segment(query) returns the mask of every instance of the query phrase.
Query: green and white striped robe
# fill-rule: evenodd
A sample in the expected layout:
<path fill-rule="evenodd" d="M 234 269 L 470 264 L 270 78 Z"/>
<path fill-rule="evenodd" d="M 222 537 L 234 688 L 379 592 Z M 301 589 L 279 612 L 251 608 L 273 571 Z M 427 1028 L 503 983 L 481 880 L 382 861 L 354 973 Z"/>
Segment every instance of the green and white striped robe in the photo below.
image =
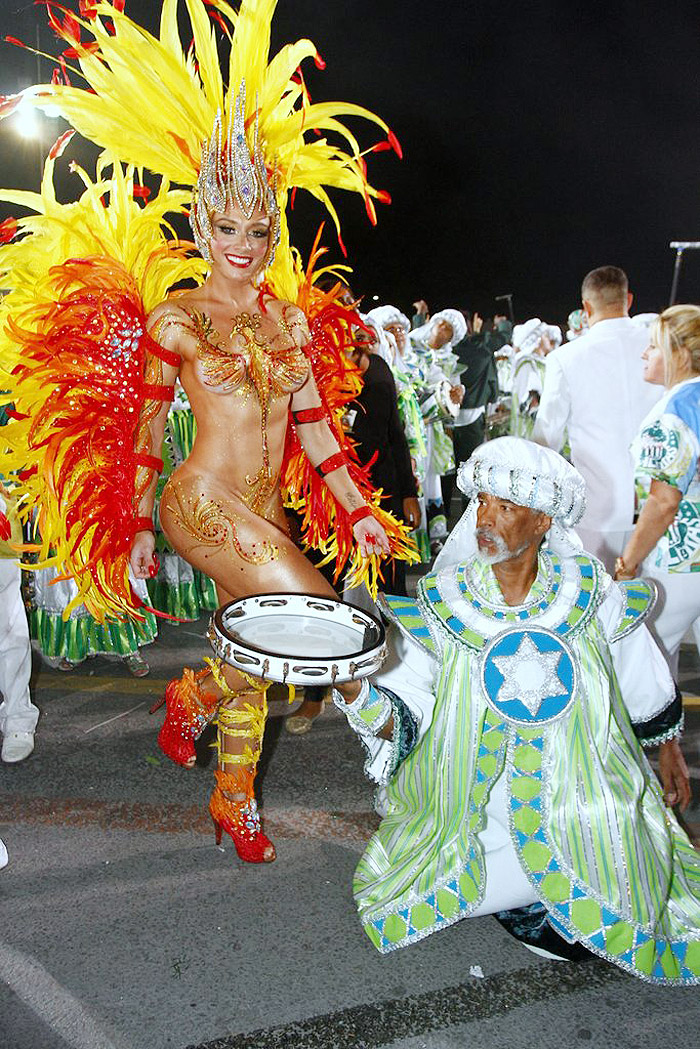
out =
<path fill-rule="evenodd" d="M 506 607 L 492 569 L 480 562 L 449 567 L 420 581 L 418 600 L 388 598 L 389 613 L 400 628 L 394 660 L 375 680 L 399 696 L 420 722 L 419 742 L 393 774 L 391 744 L 370 736 L 364 740 L 370 753 L 367 770 L 386 789 L 386 814 L 356 869 L 354 892 L 363 925 L 378 950 L 385 952 L 414 942 L 462 918 L 541 900 L 557 930 L 638 976 L 660 983 L 692 983 L 700 981 L 700 857 L 664 804 L 658 782 L 641 749 L 630 722 L 647 722 L 671 703 L 675 689 L 663 659 L 641 620 L 653 597 L 644 584 L 613 584 L 598 562 L 584 555 L 562 561 L 541 553 L 538 576 L 524 606 Z M 548 724 L 523 727 L 507 720 L 487 703 L 482 683 L 480 654 L 486 642 L 509 626 L 545 625 L 554 630 L 557 622 L 577 662 L 578 684 L 564 715 Z"/>

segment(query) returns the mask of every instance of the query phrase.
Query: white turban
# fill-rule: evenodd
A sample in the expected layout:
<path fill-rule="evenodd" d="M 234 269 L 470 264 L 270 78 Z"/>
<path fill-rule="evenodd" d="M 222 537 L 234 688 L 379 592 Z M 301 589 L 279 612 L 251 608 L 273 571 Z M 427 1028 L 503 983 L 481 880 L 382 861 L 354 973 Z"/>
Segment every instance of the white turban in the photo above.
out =
<path fill-rule="evenodd" d="M 581 518 L 585 510 L 585 482 L 579 472 L 559 454 L 550 449 L 519 437 L 504 436 L 480 445 L 466 462 L 458 467 L 457 484 L 461 491 L 473 500 L 436 560 L 436 567 L 465 560 L 477 552 L 475 534 L 477 501 L 473 497 L 482 492 L 543 513 L 553 519 L 546 545 L 566 557 L 581 551 L 581 542 L 571 529 Z"/>
<path fill-rule="evenodd" d="M 400 324 L 404 329 L 407 334 L 410 330 L 410 322 L 407 316 L 396 307 L 391 305 L 383 305 L 385 306 L 375 307 L 368 311 L 368 316 L 377 322 L 381 328 L 385 328 L 389 325 L 396 324 Z"/>
<path fill-rule="evenodd" d="M 432 315 L 430 319 L 426 324 L 411 332 L 411 337 L 422 342 L 428 338 L 437 320 L 444 320 L 452 327 L 453 337 L 446 343 L 444 348 L 456 346 L 467 335 L 467 323 L 462 313 L 455 309 L 447 308 Z"/>
<path fill-rule="evenodd" d="M 549 325 L 537 318 L 533 318 L 519 325 L 515 325 L 512 335 L 512 344 L 519 351 L 523 353 L 533 352 L 543 337 L 547 337 L 558 347 L 562 341 L 561 331 L 557 326 Z"/>
<path fill-rule="evenodd" d="M 377 345 L 373 352 L 377 355 L 382 357 L 391 368 L 394 364 L 395 350 L 396 345 L 393 339 L 389 341 L 388 335 L 383 328 L 371 314 L 363 314 L 359 314 L 361 320 L 364 325 L 375 333 L 377 341 Z"/>

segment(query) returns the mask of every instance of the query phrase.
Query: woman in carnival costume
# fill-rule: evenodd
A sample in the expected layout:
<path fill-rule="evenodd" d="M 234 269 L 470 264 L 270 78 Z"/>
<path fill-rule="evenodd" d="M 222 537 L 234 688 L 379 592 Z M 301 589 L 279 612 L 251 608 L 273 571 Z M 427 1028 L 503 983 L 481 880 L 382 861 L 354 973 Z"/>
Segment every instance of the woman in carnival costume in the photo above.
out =
<path fill-rule="evenodd" d="M 183 55 L 177 27 L 178 0 L 163 0 L 159 39 L 144 31 L 125 15 L 122 3 L 96 2 L 79 18 L 52 19 L 57 33 L 68 41 L 89 88 L 56 83 L 28 92 L 34 104 L 55 106 L 74 127 L 123 162 L 162 176 L 161 200 L 170 180 L 189 188 L 191 228 L 206 266 L 204 283 L 175 297 L 166 293 L 188 272 L 180 249 L 165 248 L 159 222 L 139 267 L 165 252 L 171 264 L 159 277 L 160 299 L 145 295 L 127 266 L 102 257 L 75 283 L 83 262 L 65 254 L 58 312 L 86 300 L 102 324 L 83 321 L 80 331 L 93 339 L 85 358 L 108 357 L 116 371 L 121 408 L 132 412 L 131 429 L 109 448 L 124 474 L 118 526 L 105 530 L 99 492 L 90 492 L 90 505 L 67 510 L 81 526 L 67 539 L 47 528 L 47 512 L 40 522 L 44 553 L 77 577 L 80 599 L 105 612 L 123 616 L 138 612 L 128 580 L 129 564 L 137 579 L 155 574 L 153 512 L 168 405 L 179 376 L 199 426 L 192 453 L 169 477 L 160 500 L 160 522 L 172 548 L 216 581 L 220 603 L 270 590 L 333 596 L 333 589 L 290 540 L 282 500 L 304 511 L 305 541 L 320 547 L 339 572 L 349 560 L 349 575 L 375 589 L 382 555 L 414 557 L 405 529 L 383 511 L 341 436 L 340 411 L 359 389 L 358 376 L 344 359 L 354 315 L 334 304 L 332 295 L 316 291 L 291 252 L 284 211 L 289 192 L 301 186 L 317 196 L 338 223 L 326 185 L 362 193 L 371 219 L 380 193 L 368 185 L 357 141 L 338 118 L 348 114 L 375 121 L 399 147 L 386 125 L 360 106 L 335 103 L 312 105 L 298 66 L 305 57 L 319 57 L 309 40 L 287 46 L 267 64 L 273 0 L 244 0 L 237 14 L 225 1 L 186 0 L 194 45 Z M 209 808 L 218 834 L 229 833 L 242 860 L 270 863 L 276 851 L 262 831 L 252 788 L 266 720 L 266 684 L 212 660 L 208 669 L 171 681 L 166 691 L 167 714 L 158 742 L 167 755 L 188 769 L 195 763 L 194 741 L 208 721 L 217 720 L 220 764 Z M 15 463 L 35 445 L 37 420 L 20 411 L 13 443 Z M 228 88 L 224 85 L 210 13 L 230 42 Z M 27 494 L 52 499 L 70 484 L 62 475 L 45 494 L 23 469 Z M 14 323 L 13 332 L 23 351 L 37 340 Z M 59 315 L 51 331 L 58 340 L 66 330 Z M 342 146 L 328 143 L 324 130 L 341 136 Z M 36 310 L 24 319 L 47 327 Z M 203 267 L 188 260 L 190 277 Z M 91 382 L 95 398 L 107 392 Z M 67 506 L 54 505 L 59 521 Z M 93 280 L 100 269 L 103 288 Z"/>
<path fill-rule="evenodd" d="M 455 466 L 452 438 L 445 429 L 444 422 L 451 423 L 458 411 L 464 394 L 464 387 L 458 382 L 462 367 L 451 349 L 467 335 L 467 324 L 463 315 L 456 309 L 445 309 L 435 314 L 422 326 L 411 331 L 409 348 L 404 361 L 418 389 L 427 436 L 427 464 L 424 488 L 427 507 L 429 537 L 433 553 L 440 549 L 447 536 L 447 521 L 450 507 L 444 507 L 441 478 L 454 472 Z"/>
<path fill-rule="evenodd" d="M 47 664 L 63 671 L 71 671 L 87 659 L 96 656 L 104 656 L 120 660 L 134 677 L 147 677 L 150 668 L 139 649 L 156 641 L 158 630 L 157 618 L 151 611 L 145 611 L 142 618 L 119 622 L 115 620 L 101 622 L 89 613 L 83 604 L 75 605 L 77 586 L 71 578 L 60 577 L 60 572 L 54 567 L 48 567 L 33 573 L 30 616 L 30 632 Z M 147 584 L 142 580 L 134 580 L 132 584 L 136 596 L 146 603 L 149 599 Z M 70 604 L 71 610 L 66 619 L 62 613 Z"/>
<path fill-rule="evenodd" d="M 511 407 L 511 435 L 531 439 L 544 382 L 546 355 L 562 343 L 561 330 L 554 325 L 548 325 L 537 318 L 533 318 L 520 325 L 516 325 L 513 330 L 513 344 L 515 356 L 513 361 Z"/>
<path fill-rule="evenodd" d="M 396 385 L 399 411 L 408 443 L 415 476 L 419 484 L 418 499 L 421 515 L 420 525 L 412 534 L 423 562 L 430 561 L 430 551 L 424 490 L 427 464 L 427 436 L 414 381 L 404 361 L 404 356 L 408 347 L 410 327 L 410 320 L 397 307 L 387 305 L 371 309 L 367 315 L 380 329 L 383 343 L 389 350 L 385 357 L 392 371 Z"/>

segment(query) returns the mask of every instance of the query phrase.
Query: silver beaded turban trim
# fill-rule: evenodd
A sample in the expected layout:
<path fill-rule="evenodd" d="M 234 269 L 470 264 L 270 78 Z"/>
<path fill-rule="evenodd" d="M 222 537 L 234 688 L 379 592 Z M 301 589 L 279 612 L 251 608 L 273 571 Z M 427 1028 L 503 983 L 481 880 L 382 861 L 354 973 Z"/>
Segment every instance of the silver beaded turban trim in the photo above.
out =
<path fill-rule="evenodd" d="M 225 212 L 227 206 L 237 206 L 248 221 L 258 208 L 271 220 L 270 237 L 264 266 L 270 266 L 280 239 L 280 210 L 276 199 L 275 188 L 269 181 L 259 137 L 258 121 L 256 116 L 252 155 L 247 141 L 245 127 L 246 87 L 243 81 L 235 101 L 233 121 L 229 122 L 228 132 L 224 142 L 221 111 L 217 113 L 211 138 L 203 143 L 200 173 L 194 190 L 190 215 L 190 223 L 198 250 L 206 261 L 211 262 L 210 242 L 213 235 L 211 217 L 213 212 Z"/>
<path fill-rule="evenodd" d="M 542 512 L 567 529 L 579 521 L 585 510 L 585 483 L 578 471 L 561 456 L 550 449 L 520 438 L 507 436 L 492 440 L 478 447 L 469 459 L 459 467 L 457 481 L 460 490 L 469 497 L 484 493 Z"/>

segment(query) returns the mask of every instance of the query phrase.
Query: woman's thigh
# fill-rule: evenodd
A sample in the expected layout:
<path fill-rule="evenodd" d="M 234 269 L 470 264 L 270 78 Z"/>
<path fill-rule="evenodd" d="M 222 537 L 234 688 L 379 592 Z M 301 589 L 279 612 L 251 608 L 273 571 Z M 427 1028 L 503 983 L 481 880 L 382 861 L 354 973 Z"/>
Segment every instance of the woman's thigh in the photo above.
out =
<path fill-rule="evenodd" d="M 278 592 L 301 593 L 331 597 L 336 595 L 331 586 L 294 544 L 288 534 L 274 524 L 255 514 L 240 500 L 215 488 L 207 478 L 174 474 L 165 486 L 160 503 L 160 519 L 164 533 L 179 555 L 213 579 L 222 601 L 263 593 Z"/>

